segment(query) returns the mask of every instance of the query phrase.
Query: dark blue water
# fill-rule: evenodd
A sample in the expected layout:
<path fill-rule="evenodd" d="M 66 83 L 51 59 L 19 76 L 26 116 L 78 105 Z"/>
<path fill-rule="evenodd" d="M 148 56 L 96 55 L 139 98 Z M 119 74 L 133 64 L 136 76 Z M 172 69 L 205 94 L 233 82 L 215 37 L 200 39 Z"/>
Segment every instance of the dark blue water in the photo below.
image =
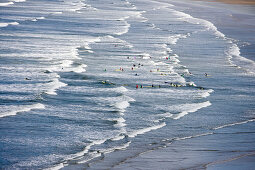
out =
<path fill-rule="evenodd" d="M 249 124 L 254 131 L 254 62 L 252 57 L 254 38 L 249 39 L 246 32 L 242 39 L 226 26 L 222 26 L 203 9 L 201 17 L 196 10 L 208 4 L 199 2 L 192 5 L 186 2 L 172 4 L 162 1 L 114 1 L 82 1 L 41 1 L 0 2 L 0 27 L 0 106 L 0 165 L 1 169 L 75 168 L 110 168 L 141 153 L 167 146 L 171 143 L 202 136 L 213 136 L 215 131 L 242 124 Z M 216 13 L 220 16 L 229 15 L 233 9 L 222 12 L 222 5 L 207 9 Z M 240 13 L 254 19 L 254 13 Z M 243 145 L 252 150 L 250 145 Z"/>

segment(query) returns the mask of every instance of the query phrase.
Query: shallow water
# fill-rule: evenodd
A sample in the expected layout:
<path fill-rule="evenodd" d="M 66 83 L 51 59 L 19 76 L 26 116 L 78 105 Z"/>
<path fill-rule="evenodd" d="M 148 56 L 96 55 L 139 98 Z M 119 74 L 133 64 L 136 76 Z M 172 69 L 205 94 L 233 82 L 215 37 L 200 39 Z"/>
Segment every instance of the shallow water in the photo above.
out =
<path fill-rule="evenodd" d="M 189 11 L 202 6 L 192 6 L 187 2 L 171 4 L 167 2 L 150 0 L 142 1 L 131 0 L 127 1 L 97 1 L 93 0 L 65 1 L 41 1 L 1 2 L 0 25 L 1 33 L 0 68 L 1 72 L 0 95 L 1 112 L 0 117 L 0 139 L 1 151 L 0 164 L 3 169 L 19 168 L 24 169 L 49 168 L 84 168 L 91 164 L 96 167 L 111 167 L 118 164 L 128 158 L 144 152 L 166 146 L 173 141 L 176 142 L 200 136 L 211 135 L 216 130 L 241 124 L 253 124 L 250 128 L 254 130 L 254 101 L 255 97 L 254 82 L 255 69 L 252 55 L 242 55 L 241 46 L 244 51 L 246 47 L 254 45 L 254 37 L 249 40 L 231 36 L 213 24 L 214 19 L 206 18 L 206 11 L 201 18 L 196 11 Z M 222 10 L 217 5 L 213 10 Z M 250 54 L 255 53 L 252 48 Z M 225 16 L 225 11 L 220 14 Z M 252 19 L 255 14 L 250 14 Z"/>

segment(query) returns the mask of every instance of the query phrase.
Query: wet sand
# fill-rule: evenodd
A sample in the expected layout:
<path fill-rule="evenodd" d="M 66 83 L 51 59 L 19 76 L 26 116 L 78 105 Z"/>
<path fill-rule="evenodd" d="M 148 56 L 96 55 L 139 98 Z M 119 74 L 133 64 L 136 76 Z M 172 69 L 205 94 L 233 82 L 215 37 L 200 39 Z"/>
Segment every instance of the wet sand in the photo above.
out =
<path fill-rule="evenodd" d="M 252 129 L 251 126 L 254 126 L 254 122 L 252 122 L 247 124 L 234 126 L 223 129 L 216 130 L 211 134 L 203 136 L 194 137 L 189 139 L 185 139 L 178 141 L 174 141 L 170 143 L 164 148 L 162 148 L 143 153 L 135 157 L 127 159 L 115 166 L 111 168 L 115 170 L 128 169 L 161 169 L 206 169 L 210 170 L 219 169 L 243 169 L 252 170 L 254 166 L 255 154 L 253 144 L 254 138 L 250 139 L 249 135 L 255 132 L 247 129 Z"/>

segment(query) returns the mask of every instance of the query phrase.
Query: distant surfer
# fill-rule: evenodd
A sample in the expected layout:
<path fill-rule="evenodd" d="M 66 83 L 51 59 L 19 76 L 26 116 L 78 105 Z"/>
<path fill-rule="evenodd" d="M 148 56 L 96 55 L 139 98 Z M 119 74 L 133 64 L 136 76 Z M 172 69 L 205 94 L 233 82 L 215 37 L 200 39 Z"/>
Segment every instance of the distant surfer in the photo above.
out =
<path fill-rule="evenodd" d="M 205 76 L 208 77 L 208 75 L 209 74 L 205 73 Z"/>

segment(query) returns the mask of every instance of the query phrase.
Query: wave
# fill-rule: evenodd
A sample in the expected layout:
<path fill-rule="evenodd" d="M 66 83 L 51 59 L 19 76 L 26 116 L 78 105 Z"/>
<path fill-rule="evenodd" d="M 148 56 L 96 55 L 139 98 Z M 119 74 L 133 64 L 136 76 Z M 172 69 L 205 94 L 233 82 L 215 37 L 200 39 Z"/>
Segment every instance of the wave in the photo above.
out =
<path fill-rule="evenodd" d="M 0 3 L 0 6 L 6 6 L 14 4 L 13 2 L 8 2 L 4 3 Z"/>
<path fill-rule="evenodd" d="M 103 42 L 107 42 L 112 43 L 118 46 L 118 47 L 122 47 L 133 48 L 133 45 L 124 40 L 117 38 L 116 38 L 112 36 L 109 35 L 105 36 L 99 37 L 99 41 Z"/>
<path fill-rule="evenodd" d="M 19 2 L 25 2 L 27 0 L 10 0 L 8 1 Z"/>
<path fill-rule="evenodd" d="M 176 44 L 179 39 L 183 38 L 187 38 L 187 35 L 177 34 L 178 35 L 169 36 L 168 39 L 168 43 L 172 44 Z"/>
<path fill-rule="evenodd" d="M 128 134 L 127 133 L 128 137 L 132 138 L 137 136 L 138 135 L 146 133 L 151 131 L 154 130 L 161 128 L 167 125 L 165 124 L 167 123 L 164 123 L 150 127 L 138 130 L 135 131 Z"/>
<path fill-rule="evenodd" d="M 242 56 L 241 55 L 240 48 L 235 44 L 231 41 L 229 42 L 232 43 L 232 47 L 231 45 L 228 50 L 225 52 L 227 56 L 228 60 L 231 65 L 231 66 L 235 66 L 235 67 L 244 69 L 247 72 L 253 74 L 255 74 L 255 62 Z"/>
<path fill-rule="evenodd" d="M 27 112 L 31 110 L 38 109 L 45 109 L 45 106 L 43 104 L 39 103 L 31 105 L 16 106 L 18 107 L 13 111 L 10 111 L 2 113 L 0 113 L 0 118 L 9 116 L 13 116 L 17 114 L 18 113 L 23 112 Z"/>
<path fill-rule="evenodd" d="M 216 26 L 212 23 L 206 20 L 193 17 L 190 15 L 183 12 L 178 11 L 171 9 L 172 12 L 176 15 L 180 17 L 179 19 L 183 21 L 184 21 L 194 24 L 201 25 L 207 28 L 207 30 L 210 30 L 214 32 L 216 36 L 223 38 L 225 38 L 225 35 L 219 31 L 218 30 Z"/>
<path fill-rule="evenodd" d="M 167 113 L 158 115 L 158 116 L 167 118 L 171 118 L 176 120 L 179 119 L 184 116 L 190 113 L 196 112 L 197 111 L 202 108 L 210 106 L 212 104 L 208 101 L 201 103 L 185 104 L 172 106 L 170 109 L 169 107 L 170 111 L 176 112 L 180 112 L 176 114 L 169 113 L 169 112 Z"/>
<path fill-rule="evenodd" d="M 127 125 L 123 122 L 127 121 L 123 118 L 121 116 L 120 118 L 115 118 L 109 119 L 107 120 L 115 122 L 117 123 L 113 126 L 120 127 L 124 127 Z"/>
<path fill-rule="evenodd" d="M 124 112 L 126 108 L 130 106 L 130 105 L 128 101 L 120 101 L 122 102 L 118 102 L 113 105 L 122 112 Z"/>
<path fill-rule="evenodd" d="M 82 158 L 82 156 L 83 156 L 87 153 L 88 153 L 90 148 L 95 145 L 99 145 L 104 143 L 108 139 L 104 139 L 100 140 L 96 140 L 92 142 L 87 146 L 80 152 L 66 156 L 65 160 L 62 162 L 52 167 L 46 169 L 49 170 L 58 170 L 65 167 L 67 164 L 68 166 L 68 162 L 72 160 Z M 90 157 L 90 159 L 85 161 L 84 163 L 101 155 L 101 153 L 99 153 L 95 152 L 94 156 L 92 151 L 92 157 Z M 83 162 L 78 162 L 81 163 Z"/>
<path fill-rule="evenodd" d="M 59 81 L 59 79 L 55 79 L 51 81 L 52 82 L 47 83 L 47 86 L 49 86 L 49 89 L 44 93 L 52 95 L 57 95 L 56 90 L 62 87 L 66 86 L 68 85 L 64 83 Z"/>
<path fill-rule="evenodd" d="M 19 25 L 19 23 L 17 22 L 11 22 L 7 23 L 0 23 L 0 27 L 7 27 L 9 25 Z"/>
<path fill-rule="evenodd" d="M 116 141 L 124 139 L 126 137 L 122 134 L 119 135 L 113 138 L 111 138 L 112 141 Z"/>
<path fill-rule="evenodd" d="M 45 17 L 37 17 L 39 18 L 35 18 L 30 21 L 36 22 L 36 21 L 45 19 Z"/>
<path fill-rule="evenodd" d="M 115 33 L 117 35 L 121 35 L 125 34 L 129 31 L 130 25 L 127 21 L 123 21 L 124 23 L 124 25 L 123 25 L 119 28 L 123 29 Z"/>
<path fill-rule="evenodd" d="M 201 97 L 204 98 L 208 97 L 209 96 L 211 95 L 209 94 L 215 91 L 212 89 L 208 89 L 210 90 L 203 90 L 202 94 L 201 92 Z"/>
<path fill-rule="evenodd" d="M 114 91 L 121 93 L 127 92 L 129 90 L 123 86 L 115 88 L 114 87 Z"/>
<path fill-rule="evenodd" d="M 227 127 L 238 125 L 245 124 L 249 122 L 251 122 L 255 121 L 255 119 L 252 119 L 248 120 L 240 122 L 233 123 L 220 126 L 213 128 L 213 130 L 216 130 L 221 129 Z"/>
<path fill-rule="evenodd" d="M 205 133 L 191 136 L 181 137 L 179 137 L 172 139 L 176 141 L 189 139 L 199 137 L 210 135 L 215 134 L 212 132 L 208 132 L 210 133 Z"/>
<path fill-rule="evenodd" d="M 120 146 L 118 146 L 111 148 L 102 150 L 101 152 L 105 153 L 104 154 L 113 152 L 113 151 L 126 149 L 130 144 L 132 142 L 130 141 Z"/>
<path fill-rule="evenodd" d="M 100 150 L 100 152 L 95 152 L 91 153 L 90 157 L 83 160 L 84 159 L 82 159 L 76 162 L 79 164 L 82 164 L 94 159 L 103 155 L 103 154 L 107 154 L 113 152 L 117 150 L 122 150 L 126 148 L 130 145 L 131 142 L 130 141 L 122 145 L 106 149 Z"/>

